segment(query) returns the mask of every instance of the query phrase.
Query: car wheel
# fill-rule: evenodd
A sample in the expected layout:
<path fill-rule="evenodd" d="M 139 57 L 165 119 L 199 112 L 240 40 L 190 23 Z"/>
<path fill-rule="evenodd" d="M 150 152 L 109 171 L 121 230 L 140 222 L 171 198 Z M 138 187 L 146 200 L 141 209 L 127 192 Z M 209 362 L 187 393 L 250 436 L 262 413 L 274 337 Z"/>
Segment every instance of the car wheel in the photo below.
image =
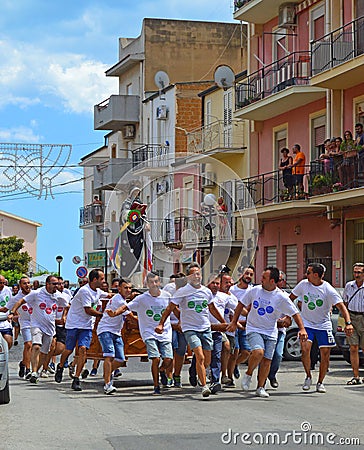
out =
<path fill-rule="evenodd" d="M 291 361 L 297 361 L 301 360 L 301 348 L 299 339 L 297 336 L 297 330 L 292 330 L 288 332 L 287 333 L 285 340 L 283 355 L 284 359 Z"/>
<path fill-rule="evenodd" d="M 8 380 L 3 390 L 0 391 L 0 404 L 8 404 L 10 401 L 10 393 L 9 384 L 9 380 Z"/>

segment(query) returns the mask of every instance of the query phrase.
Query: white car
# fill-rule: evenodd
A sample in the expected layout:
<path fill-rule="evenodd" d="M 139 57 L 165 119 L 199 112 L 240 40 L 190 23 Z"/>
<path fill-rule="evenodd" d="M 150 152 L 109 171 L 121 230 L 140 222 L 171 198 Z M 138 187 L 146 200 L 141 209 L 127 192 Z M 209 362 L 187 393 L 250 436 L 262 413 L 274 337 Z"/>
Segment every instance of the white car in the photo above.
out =
<path fill-rule="evenodd" d="M 10 402 L 9 376 L 8 367 L 8 355 L 9 355 L 7 342 L 6 342 L 1 333 L 0 334 L 0 404 L 6 404 Z M 7 319 L 7 313 L 0 313 L 0 321 Z"/>

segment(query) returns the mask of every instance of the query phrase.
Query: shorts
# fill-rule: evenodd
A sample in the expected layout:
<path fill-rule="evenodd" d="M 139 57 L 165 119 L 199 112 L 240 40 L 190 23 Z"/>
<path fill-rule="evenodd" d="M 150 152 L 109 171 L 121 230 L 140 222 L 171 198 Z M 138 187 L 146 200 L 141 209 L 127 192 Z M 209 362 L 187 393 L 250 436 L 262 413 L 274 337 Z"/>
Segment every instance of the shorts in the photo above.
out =
<path fill-rule="evenodd" d="M 151 339 L 146 339 L 145 342 L 147 350 L 148 357 L 149 359 L 158 358 L 166 359 L 167 358 L 173 359 L 173 356 L 172 343 L 168 341 L 158 341 L 157 339 L 149 338 Z"/>
<path fill-rule="evenodd" d="M 303 179 L 304 175 L 302 174 L 297 174 L 293 175 L 294 179 L 294 183 L 297 185 L 298 184 L 303 184 Z"/>
<path fill-rule="evenodd" d="M 236 345 L 235 339 L 235 335 L 226 334 L 227 340 L 229 341 L 230 347 L 230 354 L 234 354 Z"/>
<path fill-rule="evenodd" d="M 61 326 L 56 326 L 56 332 L 55 337 L 56 341 L 60 343 L 65 344 L 66 342 L 67 331 L 66 331 L 65 327 Z"/>
<path fill-rule="evenodd" d="M 356 345 L 360 346 L 360 348 L 364 349 L 364 315 L 358 314 L 354 314 L 349 312 L 351 321 L 354 329 L 352 335 L 346 338 L 349 345 Z"/>
<path fill-rule="evenodd" d="M 242 350 L 251 351 L 251 348 L 249 344 L 247 339 L 246 330 L 238 329 L 236 330 L 235 339 L 235 348 Z"/>
<path fill-rule="evenodd" d="M 182 357 L 184 356 L 187 350 L 187 344 L 186 339 L 183 333 L 176 330 L 172 330 L 172 347 L 176 354 Z"/>
<path fill-rule="evenodd" d="M 4 335 L 8 335 L 13 336 L 13 332 L 12 328 L 7 328 L 5 329 L 0 329 L 0 333 L 4 336 Z"/>
<path fill-rule="evenodd" d="M 53 336 L 51 336 L 45 333 L 38 327 L 31 327 L 32 343 L 34 345 L 41 345 L 40 352 L 44 354 L 48 354 L 50 350 L 52 342 Z"/>
<path fill-rule="evenodd" d="M 28 342 L 32 341 L 32 336 L 30 327 L 26 327 L 28 328 L 21 328 L 21 332 L 23 339 L 24 342 Z"/>
<path fill-rule="evenodd" d="M 211 351 L 213 350 L 213 343 L 212 334 L 210 329 L 209 329 L 205 331 L 198 331 L 190 330 L 184 331 L 184 335 L 188 344 L 192 350 L 195 348 L 202 346 L 203 351 L 204 350 Z"/>
<path fill-rule="evenodd" d="M 91 343 L 92 335 L 92 329 L 79 329 L 76 328 L 72 329 L 66 329 L 66 350 L 73 351 L 76 346 L 76 342 L 78 347 L 84 347 L 87 349 L 89 349 Z"/>
<path fill-rule="evenodd" d="M 247 339 L 252 351 L 264 349 L 264 358 L 272 360 L 276 346 L 277 338 L 272 337 L 267 335 L 256 332 L 247 333 Z"/>
<path fill-rule="evenodd" d="M 332 330 L 322 330 L 314 329 L 309 327 L 305 327 L 308 337 L 307 341 L 313 342 L 315 337 L 316 337 L 318 344 L 319 348 L 324 347 L 335 347 L 336 345 L 334 336 Z"/>
<path fill-rule="evenodd" d="M 108 357 L 115 358 L 116 361 L 125 361 L 124 349 L 124 345 L 123 341 L 121 337 L 113 333 L 107 331 L 99 334 L 98 338 L 101 345 L 104 357 Z"/>

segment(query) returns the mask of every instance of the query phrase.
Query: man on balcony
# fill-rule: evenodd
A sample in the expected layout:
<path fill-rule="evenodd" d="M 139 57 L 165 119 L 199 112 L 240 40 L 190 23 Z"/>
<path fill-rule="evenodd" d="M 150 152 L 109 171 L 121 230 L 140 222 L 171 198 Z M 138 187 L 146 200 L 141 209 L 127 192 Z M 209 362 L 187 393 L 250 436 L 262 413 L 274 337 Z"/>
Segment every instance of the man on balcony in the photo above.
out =
<path fill-rule="evenodd" d="M 299 144 L 295 144 L 292 149 L 294 156 L 292 167 L 292 172 L 295 188 L 295 194 L 302 193 L 304 192 L 303 181 L 304 174 L 305 168 L 305 153 L 301 152 L 301 148 Z"/>

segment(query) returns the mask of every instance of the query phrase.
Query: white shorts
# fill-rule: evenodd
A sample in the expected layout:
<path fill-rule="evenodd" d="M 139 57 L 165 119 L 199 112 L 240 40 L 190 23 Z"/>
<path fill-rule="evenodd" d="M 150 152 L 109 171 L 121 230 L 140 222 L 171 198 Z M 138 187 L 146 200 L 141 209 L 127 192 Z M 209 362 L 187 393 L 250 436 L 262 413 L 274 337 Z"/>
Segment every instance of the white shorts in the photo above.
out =
<path fill-rule="evenodd" d="M 31 327 L 32 340 L 32 344 L 41 345 L 41 347 L 40 352 L 44 354 L 48 354 L 50 349 L 53 337 L 41 331 L 41 329 L 37 327 Z"/>

